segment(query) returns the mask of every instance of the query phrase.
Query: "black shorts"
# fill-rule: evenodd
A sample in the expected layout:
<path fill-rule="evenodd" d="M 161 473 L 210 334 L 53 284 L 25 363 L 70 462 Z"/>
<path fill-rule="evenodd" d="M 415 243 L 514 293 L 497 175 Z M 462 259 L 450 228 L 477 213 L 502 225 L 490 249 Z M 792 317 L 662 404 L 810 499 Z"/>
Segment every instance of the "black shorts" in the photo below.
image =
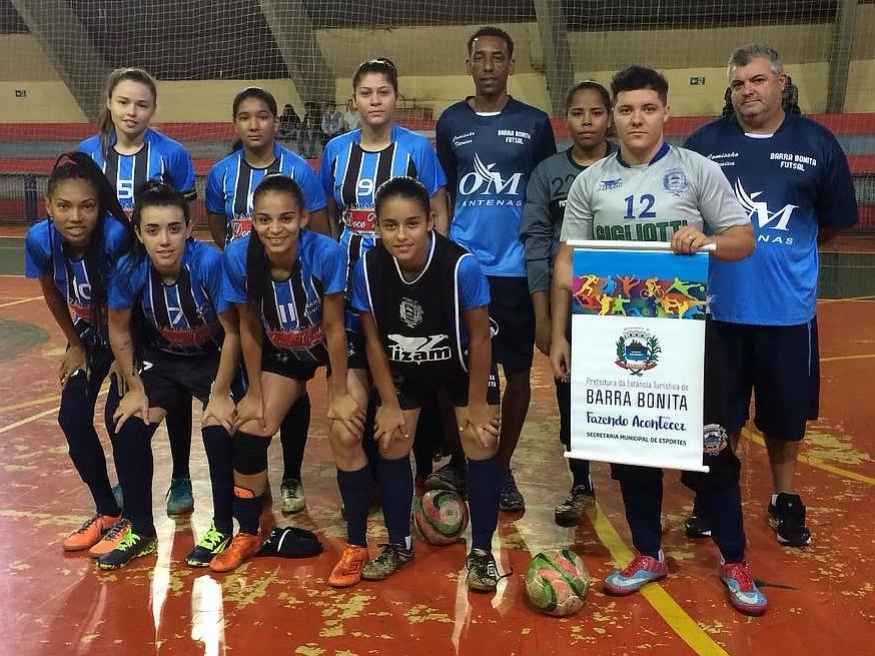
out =
<path fill-rule="evenodd" d="M 816 419 L 819 413 L 820 377 L 817 323 L 815 317 L 809 323 L 790 326 L 760 326 L 713 321 L 713 328 L 721 351 L 723 380 L 726 391 L 727 414 L 725 425 L 730 433 L 740 430 L 748 420 L 751 395 L 753 391 L 755 411 L 754 422 L 757 428 L 770 438 L 797 441 L 804 437 L 807 421 Z"/>
<path fill-rule="evenodd" d="M 526 277 L 500 277 L 488 276 L 490 291 L 489 315 L 494 329 L 498 328 L 492 339 L 493 361 L 503 365 L 506 371 L 523 371 L 531 368 L 534 354 L 535 328 L 534 312 Z"/>
<path fill-rule="evenodd" d="M 366 339 L 363 333 L 347 330 L 347 369 L 359 369 L 366 370 L 368 369 L 366 353 Z"/>
<path fill-rule="evenodd" d="M 313 378 L 316 372 L 324 364 L 315 362 L 308 362 L 300 360 L 293 355 L 280 350 L 273 346 L 269 341 L 264 339 L 262 349 L 262 359 L 261 363 L 262 371 L 292 379 L 305 382 Z"/>
<path fill-rule="evenodd" d="M 393 378 L 395 390 L 401 410 L 408 410 L 419 409 L 430 399 L 435 399 L 441 390 L 445 391 L 454 407 L 468 407 L 469 375 L 460 375 L 450 380 L 439 382 L 429 382 L 425 380 L 411 380 L 397 374 Z M 499 406 L 501 401 L 500 384 L 496 365 L 492 364 L 487 385 L 486 401 L 488 405 Z"/>
<path fill-rule="evenodd" d="M 168 410 L 179 405 L 180 397 L 187 395 L 198 399 L 206 406 L 219 364 L 219 353 L 189 356 L 177 355 L 155 350 L 145 352 L 141 375 L 150 407 L 159 407 Z"/>

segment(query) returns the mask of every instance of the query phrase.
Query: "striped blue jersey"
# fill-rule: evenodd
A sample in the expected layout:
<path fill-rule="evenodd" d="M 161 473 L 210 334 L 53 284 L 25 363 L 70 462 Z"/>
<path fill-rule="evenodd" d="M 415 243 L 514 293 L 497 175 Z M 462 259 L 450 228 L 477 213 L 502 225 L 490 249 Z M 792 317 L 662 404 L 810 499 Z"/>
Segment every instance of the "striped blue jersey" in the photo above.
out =
<path fill-rule="evenodd" d="M 252 197 L 255 189 L 264 176 L 273 173 L 281 173 L 295 180 L 302 189 L 306 211 L 313 212 L 326 208 L 325 194 L 317 176 L 307 161 L 292 151 L 274 142 L 274 161 L 266 167 L 256 168 L 247 163 L 242 149 L 237 150 L 214 165 L 207 178 L 205 205 L 209 213 L 225 215 L 227 224 L 226 241 L 231 241 L 249 233 L 253 211 Z"/>
<path fill-rule="evenodd" d="M 147 332 L 145 338 L 147 346 L 178 355 L 197 355 L 216 352 L 220 349 L 224 335 L 217 316 L 230 306 L 225 299 L 221 253 L 211 245 L 191 239 L 186 244 L 179 276 L 174 284 L 165 284 L 146 254 L 123 257 L 111 282 L 109 292 L 109 308 L 115 310 L 131 309 L 139 305 L 145 317 Z"/>
<path fill-rule="evenodd" d="M 464 247 L 476 257 L 487 276 L 526 277 L 524 246 L 519 236 L 527 183 L 536 165 L 557 152 L 549 117 L 542 111 L 511 98 L 500 113 L 492 115 L 477 114 L 466 100 L 454 104 L 443 112 L 436 126 L 436 148 L 449 182 L 448 189 L 454 200 L 454 214 L 450 229 L 450 238 Z"/>
<path fill-rule="evenodd" d="M 280 281 L 270 280 L 271 288 L 263 301 L 260 314 L 266 338 L 277 349 L 305 362 L 328 363 L 328 357 L 323 324 L 322 306 L 324 294 L 344 293 L 346 286 L 346 259 L 340 246 L 328 236 L 304 230 L 299 235 L 296 266 L 289 278 Z M 224 252 L 226 302 L 240 304 L 248 303 L 246 267 L 249 241 L 256 236 L 250 234 L 231 242 Z"/>
<path fill-rule="evenodd" d="M 49 218 L 32 226 L 27 233 L 25 243 L 25 275 L 30 278 L 52 277 L 56 286 L 66 300 L 74 322 L 92 324 L 91 291 L 92 283 L 83 259 L 72 258 L 67 255 L 64 240 Z M 128 231 L 119 221 L 108 216 L 102 223 L 102 242 L 100 246 L 99 267 L 105 286 L 116 263 L 127 251 L 129 243 Z M 98 338 L 105 343 L 108 335 L 104 334 Z M 105 334 L 106 324 L 105 317 L 101 324 Z M 101 309 L 105 313 L 105 305 Z"/>
<path fill-rule="evenodd" d="M 114 132 L 110 134 L 108 151 L 104 153 L 101 148 L 101 140 L 98 134 L 80 143 L 76 150 L 86 153 L 99 165 L 115 190 L 122 207 L 129 216 L 133 209 L 135 193 L 149 180 L 159 180 L 170 184 L 190 201 L 196 198 L 195 179 L 195 172 L 191 157 L 179 142 L 148 128 L 144 135 L 144 144 L 137 153 L 130 155 L 119 154 L 113 147 L 116 139 Z"/>
<path fill-rule="evenodd" d="M 333 139 L 326 145 L 321 164 L 321 177 L 324 191 L 334 199 L 343 228 L 340 241 L 348 260 L 348 280 L 351 280 L 352 270 L 362 254 L 374 246 L 377 238 L 375 232 L 374 196 L 381 184 L 394 177 L 407 176 L 418 179 L 432 196 L 447 184 L 446 177 L 435 152 L 426 138 L 405 128 L 395 125 L 392 130 L 391 144 L 379 152 L 365 151 L 361 146 L 361 130 L 350 131 Z M 347 306 L 347 328 L 358 330 L 358 315 Z"/>

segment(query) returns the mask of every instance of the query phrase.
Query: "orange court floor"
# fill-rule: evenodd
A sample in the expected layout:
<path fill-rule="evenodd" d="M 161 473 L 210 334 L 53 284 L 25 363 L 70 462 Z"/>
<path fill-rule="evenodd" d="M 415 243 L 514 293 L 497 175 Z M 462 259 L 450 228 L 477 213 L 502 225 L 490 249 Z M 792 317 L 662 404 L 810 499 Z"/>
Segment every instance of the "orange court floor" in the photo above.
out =
<path fill-rule="evenodd" d="M 461 654 L 465 655 L 636 654 L 866 654 L 875 652 L 875 536 L 871 498 L 875 488 L 875 394 L 875 302 L 870 298 L 822 302 L 819 307 L 823 390 L 820 420 L 811 424 L 798 469 L 798 486 L 806 504 L 814 541 L 805 549 L 779 547 L 763 516 L 770 491 L 766 454 L 756 430 L 746 430 L 741 444 L 742 488 L 750 562 L 771 604 L 766 616 L 751 619 L 731 609 L 716 574 L 718 555 L 710 541 L 692 542 L 683 535 L 683 522 L 691 507 L 691 497 L 674 472 L 666 472 L 664 547 L 670 563 L 670 577 L 629 598 L 608 597 L 600 589 L 605 575 L 631 558 L 630 543 L 617 486 L 604 463 L 592 465 L 598 501 L 578 527 L 562 529 L 553 523 L 553 507 L 567 492 L 569 478 L 558 440 L 554 388 L 545 359 L 538 354 L 532 376 L 533 400 L 513 467 L 528 507 L 524 513 L 501 515 L 494 545 L 500 570 L 511 573 L 491 596 L 466 592 L 464 573 L 466 542 L 438 548 L 417 541 L 415 563 L 387 580 L 336 591 L 325 581 L 343 546 L 345 531 L 324 419 L 325 383 L 320 376 L 310 383 L 314 416 L 303 468 L 308 508 L 298 515 L 283 518 L 275 501 L 274 521 L 315 530 L 326 548 L 322 555 L 301 561 L 259 557 L 228 576 L 187 567 L 183 558 L 209 524 L 211 513 L 205 456 L 196 433 L 191 460 L 196 506 L 191 517 L 175 521 L 164 515 L 164 496 L 169 480 L 169 449 L 163 427 L 155 436 L 154 505 L 160 552 L 113 573 L 99 572 L 86 555 L 64 554 L 60 540 L 93 512 L 86 490 L 71 466 L 56 418 L 59 391 L 55 372 L 64 343 L 43 302 L 37 283 L 18 276 L 0 276 L 0 547 L 6 559 L 0 584 L 0 656 L 127 654 L 319 656 Z M 540 615 L 526 605 L 522 574 L 530 558 L 541 549 L 568 546 L 584 558 L 593 585 L 583 610 L 563 620 Z M 385 536 L 379 512 L 371 515 L 369 535 L 372 551 Z M 279 451 L 276 439 L 270 455 L 273 490 L 280 490 Z"/>

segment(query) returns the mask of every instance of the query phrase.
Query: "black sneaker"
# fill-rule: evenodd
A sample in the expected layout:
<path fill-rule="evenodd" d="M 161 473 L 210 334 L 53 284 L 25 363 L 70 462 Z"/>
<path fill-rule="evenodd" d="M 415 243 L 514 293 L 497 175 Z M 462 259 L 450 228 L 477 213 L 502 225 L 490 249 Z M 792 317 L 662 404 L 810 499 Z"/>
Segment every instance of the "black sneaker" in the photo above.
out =
<path fill-rule="evenodd" d="M 471 590 L 482 592 L 494 592 L 500 579 L 495 560 L 492 553 L 479 549 L 472 549 L 466 560 L 467 578 L 467 587 Z"/>
<path fill-rule="evenodd" d="M 430 474 L 426 479 L 425 484 L 426 490 L 447 490 L 460 494 L 464 499 L 465 494 L 466 472 L 461 470 L 451 463 L 448 463 Z"/>
<path fill-rule="evenodd" d="M 382 549 L 379 555 L 375 558 L 367 563 L 362 569 L 362 579 L 375 581 L 387 579 L 399 569 L 411 563 L 414 558 L 414 553 L 412 548 L 408 549 L 401 545 L 397 544 L 381 544 Z"/>
<path fill-rule="evenodd" d="M 710 537 L 712 533 L 710 525 L 707 519 L 703 516 L 695 514 L 691 514 L 685 522 L 684 526 L 686 536 L 693 539 L 700 538 Z"/>
<path fill-rule="evenodd" d="M 508 470 L 505 476 L 500 493 L 500 500 L 499 507 L 501 511 L 510 512 L 525 511 L 525 501 L 517 486 L 512 472 Z"/>
<path fill-rule="evenodd" d="M 213 558 L 224 551 L 231 542 L 232 536 L 230 533 L 224 533 L 218 530 L 213 522 L 208 530 L 202 537 L 186 558 L 186 562 L 189 566 L 196 567 L 208 567 Z"/>
<path fill-rule="evenodd" d="M 799 495 L 786 493 L 779 493 L 774 504 L 770 502 L 768 506 L 768 523 L 776 532 L 777 541 L 782 545 L 794 547 L 807 546 L 811 541 L 810 532 L 806 525 L 806 508 L 802 503 Z"/>
<path fill-rule="evenodd" d="M 130 531 L 116 548 L 108 553 L 99 557 L 96 561 L 99 568 L 104 569 L 118 569 L 124 567 L 133 559 L 155 553 L 157 549 L 157 536 L 142 536 Z"/>
<path fill-rule="evenodd" d="M 564 526 L 577 524 L 583 517 L 586 507 L 595 503 L 595 498 L 594 491 L 586 485 L 581 484 L 573 487 L 566 499 L 555 507 L 554 515 L 556 524 Z"/>

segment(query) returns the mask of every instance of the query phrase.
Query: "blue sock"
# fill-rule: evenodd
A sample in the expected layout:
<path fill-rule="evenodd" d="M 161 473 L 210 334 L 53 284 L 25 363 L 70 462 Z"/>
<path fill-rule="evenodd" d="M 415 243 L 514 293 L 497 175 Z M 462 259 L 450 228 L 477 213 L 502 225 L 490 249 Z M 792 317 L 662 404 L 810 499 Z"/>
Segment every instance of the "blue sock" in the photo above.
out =
<path fill-rule="evenodd" d="M 263 501 L 261 495 L 257 496 L 252 495 L 251 491 L 235 486 L 234 491 L 233 507 L 234 515 L 238 522 L 240 532 L 252 535 L 259 535 L 259 519 L 261 514 Z"/>
<path fill-rule="evenodd" d="M 379 472 L 378 476 L 383 513 L 390 543 L 410 548 L 410 522 L 414 483 L 409 455 L 400 459 L 390 460 L 381 457 L 378 461 Z"/>
<path fill-rule="evenodd" d="M 291 478 L 301 481 L 301 469 L 310 426 L 311 406 L 308 394 L 305 394 L 299 398 L 286 415 L 280 426 L 280 439 L 283 461 L 283 480 Z"/>
<path fill-rule="evenodd" d="M 202 427 L 202 436 L 209 467 L 209 472 L 214 513 L 213 517 L 216 528 L 223 533 L 230 534 L 233 529 L 234 484 L 233 463 L 233 440 L 224 427 L 218 425 Z"/>
<path fill-rule="evenodd" d="M 121 512 L 114 498 L 108 476 L 105 454 L 99 438 L 94 427 L 94 414 L 96 393 L 92 393 L 92 385 L 80 374 L 72 378 L 62 392 L 58 421 L 67 441 L 70 458 L 82 480 L 90 490 L 97 512 L 102 515 L 118 516 Z"/>
<path fill-rule="evenodd" d="M 741 502 L 740 486 L 737 482 L 730 487 L 697 493 L 697 500 L 711 528 L 713 540 L 718 547 L 726 563 L 739 563 L 744 561 L 746 539 L 743 526 L 743 516 Z"/>
<path fill-rule="evenodd" d="M 151 439 L 158 426 L 157 424 L 146 424 L 138 417 L 131 417 L 125 423 L 117 435 L 114 447 L 116 460 L 124 464 L 119 474 L 122 491 L 124 496 L 125 516 L 130 519 L 133 532 L 139 535 L 152 536 L 156 535 L 152 511 L 152 483 L 154 466 L 151 445 Z"/>
<path fill-rule="evenodd" d="M 633 544 L 637 551 L 643 555 L 659 558 L 659 554 L 661 546 L 661 511 L 663 488 L 661 480 L 644 482 L 638 481 L 621 480 L 620 485 L 625 508 L 626 517 L 632 536 Z"/>
<path fill-rule="evenodd" d="M 190 478 L 189 464 L 192 438 L 192 398 L 186 394 L 184 399 L 180 400 L 179 404 L 169 410 L 166 415 L 165 422 L 168 434 L 172 460 L 172 478 Z"/>
<path fill-rule="evenodd" d="M 337 480 L 343 502 L 345 507 L 347 520 L 348 544 L 367 547 L 367 519 L 370 502 L 370 493 L 373 482 L 369 464 L 356 471 L 347 471 L 337 470 Z"/>
<path fill-rule="evenodd" d="M 499 456 L 497 455 L 485 460 L 468 460 L 467 469 L 468 499 L 471 517 L 472 533 L 472 549 L 480 549 L 488 552 L 492 550 L 492 538 L 497 526 L 501 486 L 504 479 L 505 468 Z"/>

